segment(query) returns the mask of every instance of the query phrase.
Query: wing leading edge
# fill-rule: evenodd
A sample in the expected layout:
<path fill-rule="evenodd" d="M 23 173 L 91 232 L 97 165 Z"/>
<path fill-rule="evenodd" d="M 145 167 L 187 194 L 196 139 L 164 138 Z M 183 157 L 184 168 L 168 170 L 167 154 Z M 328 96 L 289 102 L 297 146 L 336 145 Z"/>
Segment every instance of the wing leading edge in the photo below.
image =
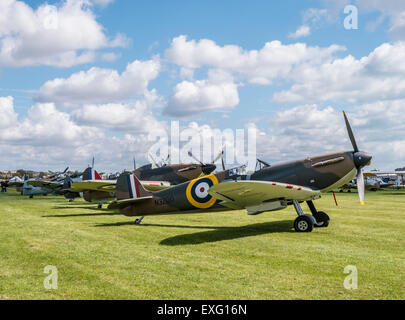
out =
<path fill-rule="evenodd" d="M 293 200 L 304 201 L 315 199 L 320 197 L 321 193 L 320 191 L 301 186 L 281 183 L 277 182 L 257 181 L 234 181 L 217 184 L 211 187 L 208 192 L 212 196 L 218 200 L 222 200 L 221 205 L 234 209 L 247 209 L 249 214 L 256 214 L 261 212 L 284 209 L 289 201 Z"/>
<path fill-rule="evenodd" d="M 116 180 L 90 180 L 88 181 L 74 182 L 71 187 L 69 191 L 74 192 L 92 191 L 96 191 L 115 192 L 116 190 Z M 161 181 L 141 181 L 141 184 L 149 191 L 157 191 L 165 189 L 171 186 L 169 182 Z"/>

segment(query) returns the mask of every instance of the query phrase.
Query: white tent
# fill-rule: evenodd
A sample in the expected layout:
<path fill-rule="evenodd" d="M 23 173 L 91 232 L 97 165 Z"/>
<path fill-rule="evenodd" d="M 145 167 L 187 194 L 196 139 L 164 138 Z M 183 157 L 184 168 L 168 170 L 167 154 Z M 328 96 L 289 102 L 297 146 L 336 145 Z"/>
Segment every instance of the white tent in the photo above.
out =
<path fill-rule="evenodd" d="M 8 181 L 10 182 L 8 183 L 17 182 L 23 182 L 25 181 L 17 176 L 15 177 L 14 177 Z"/>

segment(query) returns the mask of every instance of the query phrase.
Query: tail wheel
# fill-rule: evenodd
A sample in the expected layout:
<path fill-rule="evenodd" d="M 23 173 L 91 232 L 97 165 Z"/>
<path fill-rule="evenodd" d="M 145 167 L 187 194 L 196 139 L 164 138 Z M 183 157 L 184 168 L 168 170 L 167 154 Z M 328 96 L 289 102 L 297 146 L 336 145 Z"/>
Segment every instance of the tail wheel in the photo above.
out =
<path fill-rule="evenodd" d="M 314 221 L 312 217 L 308 215 L 302 215 L 297 218 L 294 223 L 294 227 L 297 232 L 312 232 L 314 225 Z"/>
<path fill-rule="evenodd" d="M 317 212 L 317 213 L 313 215 L 315 217 L 317 224 L 315 224 L 315 227 L 323 227 L 325 228 L 329 226 L 330 218 L 325 212 Z"/>

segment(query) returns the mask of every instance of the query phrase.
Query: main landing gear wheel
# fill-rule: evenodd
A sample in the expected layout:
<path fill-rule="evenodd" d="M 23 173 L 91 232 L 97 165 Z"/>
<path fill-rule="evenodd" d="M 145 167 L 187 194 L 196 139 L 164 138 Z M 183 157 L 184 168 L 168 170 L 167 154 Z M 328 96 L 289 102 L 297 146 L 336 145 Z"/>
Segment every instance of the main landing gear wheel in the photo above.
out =
<path fill-rule="evenodd" d="M 312 215 L 315 217 L 317 224 L 316 222 L 315 227 L 323 227 L 325 228 L 329 226 L 330 218 L 325 212 L 318 212 Z"/>
<path fill-rule="evenodd" d="M 296 219 L 294 223 L 294 227 L 297 232 L 312 232 L 314 226 L 314 222 L 312 217 L 309 215 L 301 215 Z"/>
<path fill-rule="evenodd" d="M 98 204 L 98 209 L 102 209 L 103 204 L 102 206 L 102 204 Z"/>
<path fill-rule="evenodd" d="M 142 221 L 144 217 L 143 216 L 140 218 L 135 220 L 135 224 L 137 225 L 141 224 Z"/>

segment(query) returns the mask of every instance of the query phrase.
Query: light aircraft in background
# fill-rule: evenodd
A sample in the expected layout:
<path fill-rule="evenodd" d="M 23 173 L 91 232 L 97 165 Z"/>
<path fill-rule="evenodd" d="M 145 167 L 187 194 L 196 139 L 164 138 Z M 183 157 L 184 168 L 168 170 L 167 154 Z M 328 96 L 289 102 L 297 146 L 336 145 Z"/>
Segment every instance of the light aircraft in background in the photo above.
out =
<path fill-rule="evenodd" d="M 405 177 L 405 171 L 382 171 L 376 170 L 369 172 L 365 173 L 365 175 L 367 175 L 376 179 L 378 179 L 382 181 L 387 184 L 389 188 L 394 189 L 401 189 L 405 188 L 405 183 L 404 185 Z"/>
<path fill-rule="evenodd" d="M 392 183 L 384 181 L 381 177 L 376 176 L 376 175 L 371 173 L 365 172 L 364 175 L 365 185 L 365 189 L 367 190 L 374 191 L 378 191 L 378 190 L 391 188 L 393 185 Z M 351 192 L 352 189 L 357 189 L 357 184 L 355 179 L 340 188 L 340 192 L 343 192 L 347 190 L 347 192 Z"/>
<path fill-rule="evenodd" d="M 117 200 L 109 205 L 109 209 L 119 209 L 121 213 L 127 216 L 141 216 L 134 222 L 139 225 L 145 215 L 158 215 L 183 211 L 188 212 L 219 208 L 225 210 L 233 209 L 237 210 L 246 209 L 249 215 L 254 215 L 269 211 L 281 210 L 293 205 L 298 215 L 294 223 L 294 227 L 297 232 L 311 232 L 314 227 L 328 227 L 330 219 L 326 213 L 317 210 L 313 201 L 321 197 L 322 193 L 334 190 L 349 182 L 356 177 L 360 202 L 364 205 L 365 190 L 364 183 L 363 168 L 369 164 L 372 158 L 369 154 L 359 150 L 352 129 L 345 113 L 344 117 L 348 133 L 353 147 L 353 151 L 331 153 L 272 166 L 266 165 L 252 174 L 241 173 L 237 168 L 223 171 L 205 176 L 153 193 L 146 190 L 136 175 L 132 174 L 122 174 L 117 181 L 116 196 Z M 312 214 L 305 214 L 300 205 L 305 200 Z"/>

